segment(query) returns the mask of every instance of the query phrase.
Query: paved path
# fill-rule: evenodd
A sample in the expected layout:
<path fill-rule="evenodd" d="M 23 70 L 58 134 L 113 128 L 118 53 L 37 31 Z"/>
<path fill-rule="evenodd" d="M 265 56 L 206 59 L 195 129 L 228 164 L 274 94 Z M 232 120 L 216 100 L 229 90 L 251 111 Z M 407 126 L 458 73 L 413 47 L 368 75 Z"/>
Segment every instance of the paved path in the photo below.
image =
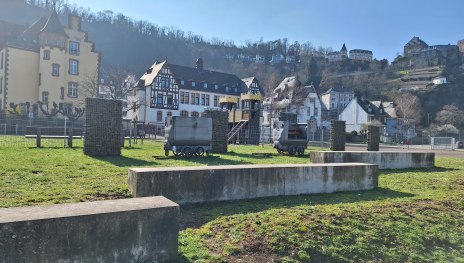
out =
<path fill-rule="evenodd" d="M 431 152 L 435 152 L 436 157 L 451 157 L 460 158 L 458 157 L 464 158 L 464 150 L 461 149 L 452 151 L 450 150 L 431 150 L 429 146 L 415 145 L 411 145 L 408 150 L 406 145 L 404 149 L 403 146 L 399 146 L 381 145 L 380 147 L 380 151 L 418 151 Z M 346 146 L 346 150 L 354 150 L 352 151 L 366 150 L 368 146 L 364 145 L 348 144 Z"/>

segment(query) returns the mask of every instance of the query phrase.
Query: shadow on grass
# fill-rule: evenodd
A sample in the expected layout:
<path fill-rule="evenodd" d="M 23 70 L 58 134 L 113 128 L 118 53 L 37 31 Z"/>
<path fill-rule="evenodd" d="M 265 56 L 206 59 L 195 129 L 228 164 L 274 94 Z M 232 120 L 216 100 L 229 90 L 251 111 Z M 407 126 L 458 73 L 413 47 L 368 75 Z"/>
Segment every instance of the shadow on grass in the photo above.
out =
<path fill-rule="evenodd" d="M 407 173 L 430 173 L 445 172 L 461 170 L 463 169 L 458 169 L 450 167 L 435 167 L 437 166 L 430 168 L 420 168 L 400 169 L 385 169 L 380 171 L 381 176 L 382 175 L 393 175 Z"/>
<path fill-rule="evenodd" d="M 385 188 L 380 187 L 373 190 L 349 192 L 343 192 L 328 194 L 321 194 L 290 196 L 285 196 L 262 198 L 247 200 L 230 201 L 209 203 L 194 205 L 190 205 L 182 206 L 180 220 L 182 230 L 188 228 L 195 228 L 200 226 L 221 216 L 228 216 L 238 214 L 243 214 L 260 212 L 272 209 L 291 208 L 301 206 L 328 205 L 335 204 L 342 204 L 372 201 L 379 201 L 391 199 L 413 197 L 413 194 L 400 192 Z"/>
<path fill-rule="evenodd" d="M 159 165 L 159 163 L 155 161 L 150 161 L 138 159 L 133 158 L 124 156 L 107 156 L 103 157 L 93 156 L 95 159 L 111 163 L 112 164 L 119 167 L 124 167 L 145 166 L 155 166 Z"/>
<path fill-rule="evenodd" d="M 229 152 L 223 155 L 228 156 L 234 156 L 243 158 L 258 159 L 266 159 L 274 157 L 283 157 L 300 158 L 304 158 L 309 160 L 309 154 L 305 154 L 301 156 L 295 155 L 296 156 L 291 156 L 287 154 L 278 154 L 277 151 L 273 152 L 261 152 L 257 151 L 248 153 L 238 153 L 233 151 L 229 151 Z"/>

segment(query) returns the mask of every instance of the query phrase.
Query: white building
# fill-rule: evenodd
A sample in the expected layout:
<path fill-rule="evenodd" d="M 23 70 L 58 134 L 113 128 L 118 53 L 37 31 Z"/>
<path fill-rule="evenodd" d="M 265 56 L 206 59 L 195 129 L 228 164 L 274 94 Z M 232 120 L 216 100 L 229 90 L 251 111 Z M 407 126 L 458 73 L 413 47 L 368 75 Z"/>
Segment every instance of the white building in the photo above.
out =
<path fill-rule="evenodd" d="M 432 80 L 433 84 L 438 85 L 447 83 L 446 82 L 446 77 L 437 77 Z"/>
<path fill-rule="evenodd" d="M 349 51 L 349 58 L 352 60 L 364 61 L 368 61 L 369 62 L 373 60 L 373 55 L 372 51 L 368 50 L 356 49 L 354 49 Z"/>
<path fill-rule="evenodd" d="M 359 133 L 363 128 L 362 126 L 370 123 L 375 120 L 381 123 L 381 124 L 385 124 L 387 118 L 397 117 L 395 116 L 390 116 L 388 112 L 392 112 L 394 106 L 392 102 L 369 101 L 364 99 L 356 99 L 358 98 L 352 100 L 340 114 L 338 119 L 345 121 L 346 128 L 346 132 L 351 132 L 355 131 Z"/>
<path fill-rule="evenodd" d="M 277 65 L 283 62 L 284 62 L 285 59 L 283 55 L 281 54 L 274 54 L 276 55 L 272 55 L 271 61 L 268 62 L 272 65 Z"/>
<path fill-rule="evenodd" d="M 341 112 L 348 104 L 354 97 L 354 92 L 351 90 L 345 87 L 341 86 L 339 86 L 331 88 L 321 95 L 321 100 L 327 110 L 331 111 L 332 110 L 337 110 Z"/>
<path fill-rule="evenodd" d="M 263 92 L 256 78 L 253 77 L 242 80 L 235 75 L 207 70 L 203 70 L 203 61 L 200 57 L 197 61 L 197 67 L 193 68 L 167 63 L 166 61 L 159 63 L 155 62 L 145 73 L 136 84 L 136 99 L 139 106 L 132 114 L 133 118 L 143 122 L 155 125 L 163 125 L 167 116 L 200 116 L 207 109 L 220 109 L 220 100 L 233 101 L 236 108 L 247 107 L 246 103 L 241 103 L 241 99 L 249 97 L 254 95 L 261 96 Z"/>
<path fill-rule="evenodd" d="M 264 100 L 263 121 L 263 125 L 270 125 L 271 117 L 276 119 L 279 115 L 279 112 L 289 112 L 297 114 L 297 122 L 302 123 L 307 123 L 312 117 L 316 120 L 318 128 L 321 124 L 321 103 L 317 94 L 313 86 L 302 86 L 300 81 L 294 76 L 285 78 L 274 90 L 272 94 Z"/>
<path fill-rule="evenodd" d="M 260 64 L 265 64 L 266 60 L 265 62 L 265 56 L 258 54 L 255 56 L 254 62 Z"/>

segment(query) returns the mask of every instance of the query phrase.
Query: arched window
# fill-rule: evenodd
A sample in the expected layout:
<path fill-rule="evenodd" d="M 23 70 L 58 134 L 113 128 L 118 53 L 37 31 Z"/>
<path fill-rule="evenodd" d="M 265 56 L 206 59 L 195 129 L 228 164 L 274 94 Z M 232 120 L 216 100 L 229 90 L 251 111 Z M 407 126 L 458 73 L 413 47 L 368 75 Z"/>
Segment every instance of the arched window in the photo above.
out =
<path fill-rule="evenodd" d="M 162 111 L 157 111 L 157 121 L 160 122 L 161 122 L 163 118 L 163 114 Z"/>
<path fill-rule="evenodd" d="M 184 110 L 183 109 L 180 113 L 180 116 L 188 117 L 189 115 L 188 111 Z"/>
<path fill-rule="evenodd" d="M 192 111 L 191 113 L 191 117 L 199 117 L 199 113 L 195 111 Z"/>

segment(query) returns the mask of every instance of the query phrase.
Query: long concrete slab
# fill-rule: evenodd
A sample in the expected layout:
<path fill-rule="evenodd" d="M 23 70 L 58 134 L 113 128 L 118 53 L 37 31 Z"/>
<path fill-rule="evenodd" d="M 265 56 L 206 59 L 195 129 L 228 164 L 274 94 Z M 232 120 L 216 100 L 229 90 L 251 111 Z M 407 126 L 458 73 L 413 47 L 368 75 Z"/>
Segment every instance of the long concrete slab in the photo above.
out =
<path fill-rule="evenodd" d="M 434 167 L 435 163 L 435 153 L 431 152 L 413 152 L 375 151 L 319 151 L 317 152 L 310 152 L 310 159 L 312 163 L 346 163 L 357 162 L 377 164 L 380 169 L 396 169 L 419 168 L 427 168 Z"/>
<path fill-rule="evenodd" d="M 181 204 L 196 203 L 216 201 L 247 199 L 262 197 L 322 193 L 329 193 L 341 191 L 352 191 L 374 189 L 378 184 L 378 166 L 371 164 L 354 163 L 350 164 L 315 164 L 244 165 L 161 168 L 137 168 L 129 169 L 129 188 L 135 197 L 161 195 Z"/>
<path fill-rule="evenodd" d="M 135 262 L 137 258 L 161 262 L 171 261 L 177 258 L 178 234 L 178 217 L 179 209 L 177 204 L 163 197 L 138 198 L 80 203 L 0 209 L 0 262 L 6 263 L 17 262 L 26 262 L 30 263 L 41 262 Z"/>

